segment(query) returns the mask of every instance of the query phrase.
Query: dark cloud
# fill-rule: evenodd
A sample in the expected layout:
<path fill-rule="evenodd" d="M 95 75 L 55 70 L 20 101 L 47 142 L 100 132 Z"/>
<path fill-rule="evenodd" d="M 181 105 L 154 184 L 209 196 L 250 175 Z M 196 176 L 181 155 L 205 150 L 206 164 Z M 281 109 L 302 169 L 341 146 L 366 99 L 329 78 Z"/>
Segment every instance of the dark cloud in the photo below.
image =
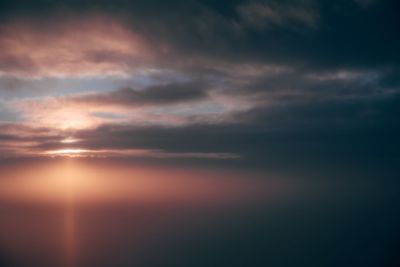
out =
<path fill-rule="evenodd" d="M 3 19 L 20 16 L 37 18 L 41 14 L 50 14 L 46 18 L 51 21 L 52 14 L 58 14 L 57 18 L 72 16 L 84 16 L 96 13 L 104 13 L 120 19 L 134 31 L 143 36 L 154 48 L 167 47 L 169 51 L 165 63 L 170 65 L 182 60 L 191 61 L 195 58 L 209 58 L 226 61 L 256 62 L 288 64 L 313 68 L 373 68 L 379 66 L 398 66 L 399 56 L 397 49 L 400 41 L 397 32 L 399 6 L 397 1 L 386 0 L 367 5 L 362 1 L 337 1 L 331 2 L 306 0 L 300 1 L 225 1 L 220 3 L 215 1 L 169 1 L 168 4 L 158 1 L 65 1 L 3 1 Z M 359 3 L 363 6 L 369 6 L 369 8 L 361 8 Z M 252 27 L 253 23 L 259 26 Z M 171 62 L 171 57 L 176 59 Z"/>
<path fill-rule="evenodd" d="M 263 29 L 267 29 L 271 27 L 294 26 L 298 26 L 316 28 L 319 14 L 315 12 L 315 8 L 314 1 L 285 1 L 283 4 L 282 1 L 253 1 L 255 2 L 250 2 L 237 6 L 237 11 L 243 21 L 247 26 L 254 27 L 259 30 Z"/>
<path fill-rule="evenodd" d="M 29 156 L 34 157 L 38 156 L 35 146 L 39 146 L 42 144 L 50 142 L 56 142 L 65 138 L 62 133 L 58 133 L 55 131 L 50 129 L 38 127 L 34 127 L 25 125 L 9 123 L 2 123 L 0 126 L 0 159 L 9 158 L 17 158 Z"/>
<path fill-rule="evenodd" d="M 190 82 L 186 83 L 172 83 L 152 86 L 142 89 L 122 88 L 109 93 L 97 94 L 91 94 L 69 98 L 71 101 L 103 105 L 141 106 L 144 105 L 164 105 L 195 101 L 201 100 L 207 98 L 206 87 L 200 82 Z"/>
<path fill-rule="evenodd" d="M 177 127 L 120 125 L 110 124 L 91 129 L 77 131 L 73 135 L 80 140 L 75 146 L 81 148 L 93 150 L 117 150 L 142 149 L 175 153 L 228 153 L 234 155 L 239 155 L 243 158 L 234 161 L 233 166 L 269 167 L 278 166 L 288 166 L 300 164 L 333 164 L 337 163 L 362 166 L 364 164 L 373 164 L 368 167 L 395 166 L 400 158 L 399 150 L 400 144 L 397 137 L 400 132 L 400 125 L 397 118 L 399 111 L 399 94 L 392 96 L 385 96 L 370 98 L 353 98 L 345 99 L 295 102 L 289 105 L 276 105 L 269 107 L 257 108 L 234 115 L 234 120 L 226 123 L 193 124 Z M 58 142 L 47 141 L 39 144 L 35 149 L 40 151 L 45 150 L 59 149 L 64 146 Z"/>
<path fill-rule="evenodd" d="M 168 45 L 177 56 L 206 57 L 228 61 L 238 62 L 257 62 L 287 64 L 312 68 L 369 68 L 384 65 L 397 65 L 399 58 L 396 52 L 399 41 L 396 25 L 399 23 L 397 14 L 398 6 L 394 1 L 382 1 L 370 9 L 360 9 L 358 5 L 352 1 L 318 2 L 313 3 L 313 9 L 308 7 L 312 1 L 254 1 L 238 3 L 232 2 L 226 9 L 236 10 L 229 15 L 222 15 L 215 7 L 192 1 L 176 8 L 178 16 L 165 15 L 162 6 L 150 14 L 144 12 L 136 18 L 136 13 L 130 14 L 134 25 L 140 25 L 139 30 L 142 34 L 151 36 Z M 268 27 L 259 27 L 253 28 L 248 26 L 248 22 L 239 15 L 240 6 L 250 5 L 273 6 L 269 12 L 276 22 Z M 298 10 L 312 13 L 301 16 L 294 11 L 292 15 L 288 14 L 294 5 Z M 160 19 L 155 22 L 151 22 L 153 14 Z M 303 23 L 307 17 L 309 22 Z M 295 27 L 291 26 L 293 19 Z M 309 28 L 309 24 L 315 25 Z M 186 11 L 181 13 L 182 9 Z"/>

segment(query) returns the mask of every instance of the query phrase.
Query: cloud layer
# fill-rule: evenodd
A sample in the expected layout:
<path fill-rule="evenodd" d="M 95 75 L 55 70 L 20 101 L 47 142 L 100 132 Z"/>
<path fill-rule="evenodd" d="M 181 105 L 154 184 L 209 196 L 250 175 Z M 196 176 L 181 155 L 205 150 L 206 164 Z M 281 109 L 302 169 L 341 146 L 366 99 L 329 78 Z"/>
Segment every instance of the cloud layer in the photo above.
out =
<path fill-rule="evenodd" d="M 157 1 L 66 1 L 36 2 L 3 0 L 0 15 L 0 111 L 1 129 L 0 150 L 3 157 L 40 156 L 79 149 L 87 156 L 141 157 L 232 161 L 261 166 L 273 162 L 292 162 L 302 159 L 343 159 L 394 162 L 399 160 L 397 135 L 400 129 L 398 120 L 400 83 L 398 16 L 398 1 L 273 1 L 253 0 L 218 1 L 198 0 L 161 2 Z M 73 143 L 61 142 L 67 138 L 79 140 Z"/>

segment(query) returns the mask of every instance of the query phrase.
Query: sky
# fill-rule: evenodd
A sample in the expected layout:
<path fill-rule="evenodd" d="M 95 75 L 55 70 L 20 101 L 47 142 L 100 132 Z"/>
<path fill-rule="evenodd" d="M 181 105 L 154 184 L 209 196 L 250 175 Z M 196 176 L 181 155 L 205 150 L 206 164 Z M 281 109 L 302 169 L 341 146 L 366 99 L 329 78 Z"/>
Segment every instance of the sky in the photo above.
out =
<path fill-rule="evenodd" d="M 396 0 L 159 0 L 0 0 L 0 212 L 7 215 L 0 223 L 0 266 L 3 259 L 19 262 L 19 266 L 69 267 L 128 266 L 225 266 L 299 266 L 300 261 L 308 266 L 398 266 L 399 260 L 394 248 L 398 245 L 398 219 L 394 211 L 400 207 L 398 172 L 400 161 L 400 33 L 400 2 Z M 68 261 L 63 263 L 62 249 L 54 243 L 64 229 L 67 234 L 66 248 Z M 67 201 L 63 214 L 56 203 Z M 264 257 L 262 247 L 270 252 L 270 257 Z M 49 257 L 40 256 L 46 251 L 53 251 Z M 120 229 L 127 236 L 120 236 L 114 229 Z M 178 257 L 182 251 L 188 254 L 186 258 Z M 66 229 L 55 228 L 66 222 Z M 154 258 L 154 252 L 165 251 Z M 114 250 L 107 245 L 113 240 Z M 39 237 L 35 233 L 48 231 Z"/>
<path fill-rule="evenodd" d="M 193 160 L 199 162 L 231 162 L 254 166 L 320 159 L 328 162 L 364 159 L 380 163 L 398 161 L 399 54 L 398 1 L 355 0 L 330 2 L 309 0 L 299 1 L 171 1 L 167 3 L 156 1 L 26 1 L 1 1 L 0 24 L 0 154 L 2 158 L 16 158 L 76 155 L 88 157 L 117 157 L 156 160 Z"/>

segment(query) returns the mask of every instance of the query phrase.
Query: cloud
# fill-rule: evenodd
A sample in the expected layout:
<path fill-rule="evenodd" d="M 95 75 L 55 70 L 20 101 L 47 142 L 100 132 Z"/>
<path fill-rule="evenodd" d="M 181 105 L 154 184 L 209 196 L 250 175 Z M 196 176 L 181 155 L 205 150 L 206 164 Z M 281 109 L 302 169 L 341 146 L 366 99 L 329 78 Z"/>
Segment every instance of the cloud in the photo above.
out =
<path fill-rule="evenodd" d="M 3 71 L 25 73 L 34 72 L 39 75 L 81 75 L 127 73 L 139 65 L 156 65 L 171 69 L 184 68 L 205 59 L 221 62 L 229 62 L 277 64 L 308 67 L 313 69 L 364 68 L 393 65 L 398 66 L 399 58 L 396 52 L 400 42 L 397 32 L 398 17 L 396 12 L 398 5 L 397 1 L 388 0 L 376 2 L 373 9 L 364 10 L 352 1 L 341 0 L 332 2 L 307 0 L 299 1 L 224 1 L 223 4 L 200 0 L 180 1 L 170 1 L 167 5 L 154 0 L 145 2 L 118 0 L 111 3 L 107 1 L 57 1 L 33 3 L 26 1 L 4 1 L 2 26 L 3 45 L 2 62 L 9 62 L 3 66 Z M 10 43 L 23 43 L 19 47 L 21 55 L 17 57 Z M 22 35 L 39 42 L 21 40 Z M 42 54 L 46 47 L 48 58 Z M 49 14 L 44 18 L 38 16 L 44 13 Z M 27 51 L 38 51 L 31 56 Z M 75 64 L 78 60 L 82 65 Z"/>
<path fill-rule="evenodd" d="M 37 156 L 36 150 L 32 148 L 45 142 L 49 142 L 59 140 L 63 138 L 62 134 L 58 133 L 51 129 L 42 128 L 38 127 L 34 128 L 25 125 L 8 123 L 2 123 L 0 126 L 0 158 L 16 157 L 31 156 Z"/>
<path fill-rule="evenodd" d="M 145 65 L 151 58 L 151 52 L 147 50 L 143 40 L 127 28 L 115 18 L 97 15 L 91 15 L 86 17 L 70 17 L 60 21 L 54 18 L 52 22 L 28 20 L 14 20 L 0 25 L 0 46 L 2 50 L 0 54 L 0 73 L 23 77 L 55 77 L 86 76 L 115 75 L 125 75 L 135 69 L 135 64 Z"/>
<path fill-rule="evenodd" d="M 291 26 L 304 26 L 316 29 L 318 21 L 318 14 L 315 9 L 315 4 L 311 1 L 288 1 L 287 3 L 284 1 L 266 1 L 262 2 L 252 1 L 237 7 L 239 13 L 244 22 L 259 29 L 267 28 Z"/>
<path fill-rule="evenodd" d="M 181 159 L 214 160 L 235 160 L 240 159 L 240 155 L 229 153 L 197 152 L 171 152 L 160 150 L 134 149 L 103 150 L 92 150 L 76 148 L 61 148 L 63 149 L 49 150 L 38 154 L 35 156 L 52 157 L 66 157 L 101 158 L 127 158 L 134 159 L 138 158 L 143 159 Z"/>
<path fill-rule="evenodd" d="M 123 88 L 108 93 L 100 94 L 88 94 L 83 96 L 79 96 L 71 98 L 71 101 L 101 105 L 124 106 L 133 107 L 147 105 L 164 105 L 175 104 L 185 102 L 198 101 L 207 98 L 206 90 L 208 88 L 200 82 L 189 82 L 187 83 L 173 83 L 156 85 L 141 89 Z"/>
<path fill-rule="evenodd" d="M 258 1 L 254 0 L 210 1 L 205 0 L 169 1 L 71 1 L 32 2 L 16 0 L 3 2 L 0 14 L 0 60 L 2 105 L 1 117 L 25 125 L 26 136 L 33 135 L 35 140 L 7 138 L 7 150 L 20 143 L 36 151 L 48 151 L 66 148 L 57 138 L 67 134 L 80 140 L 74 148 L 129 156 L 128 151 L 143 150 L 159 158 L 178 157 L 208 157 L 241 156 L 234 162 L 261 166 L 268 163 L 313 159 L 370 158 L 369 162 L 386 160 L 395 162 L 397 142 L 393 136 L 398 133 L 399 67 L 398 2 L 389 0 L 373 2 L 373 8 L 361 8 L 367 1 Z M 55 131 L 56 139 L 45 140 L 30 131 L 37 127 Z M 98 77 L 98 81 L 82 85 L 86 77 Z M 39 95 L 37 87 L 47 87 Z"/>
<path fill-rule="evenodd" d="M 342 89 L 338 88 L 333 94 L 330 87 L 328 96 L 323 91 L 313 94 L 315 88 L 308 92 L 307 84 L 303 84 L 300 89 L 305 91 L 292 96 L 293 100 L 279 100 L 267 105 L 261 103 L 269 98 L 259 94 L 269 94 L 256 87 L 248 94 L 257 94 L 260 99 L 259 104 L 248 110 L 234 112 L 223 122 L 214 120 L 205 122 L 194 120 L 184 124 L 165 124 L 165 118 L 159 123 L 152 124 L 118 123 L 114 121 L 104 121 L 98 126 L 72 130 L 58 130 L 52 127 L 37 129 L 26 126 L 8 126 L 2 129 L 3 150 L 5 155 L 33 153 L 37 155 L 49 151 L 59 151 L 65 149 L 84 149 L 88 156 L 101 156 L 165 160 L 190 159 L 205 163 L 214 158 L 235 159 L 235 166 L 266 166 L 320 161 L 339 162 L 370 162 L 383 160 L 389 164 L 399 158 L 397 137 L 400 127 L 397 117 L 400 97 L 398 92 L 365 90 L 369 87 L 362 87 L 347 96 L 340 93 Z M 61 141 L 68 137 L 72 137 L 79 141 L 72 144 L 66 144 Z M 316 81 L 304 78 L 303 82 L 308 81 L 312 84 Z M 326 80 L 317 80 L 317 83 L 326 84 Z M 18 149 L 11 154 L 10 148 Z"/>
<path fill-rule="evenodd" d="M 158 145 L 152 146 L 142 144 L 136 146 L 132 144 L 124 147 L 119 147 L 123 138 L 114 145 L 102 138 L 115 138 L 119 139 L 119 137 L 105 134 L 101 136 L 96 133 L 101 128 L 82 131 L 84 130 L 58 130 L 51 128 L 41 128 L 20 124 L 0 124 L 0 146 L 1 158 L 26 157 L 40 158 L 41 157 L 57 157 L 61 156 L 78 157 L 98 157 L 102 158 L 106 157 L 117 158 L 142 158 L 165 159 L 188 159 L 211 160 L 231 160 L 240 159 L 240 155 L 234 153 L 197 150 L 185 150 L 181 151 L 164 147 Z M 97 135 L 95 142 L 86 138 L 91 134 Z M 137 128 L 140 133 L 150 128 Z M 79 138 L 72 138 L 69 136 L 79 136 Z M 119 131 L 115 127 L 117 136 Z M 120 130 L 125 129 L 121 125 Z"/>
<path fill-rule="evenodd" d="M 93 127 L 102 123 L 111 122 L 117 123 L 158 124 L 172 125 L 188 123 L 191 116 L 202 114 L 225 113 L 224 103 L 213 100 L 207 92 L 212 89 L 211 85 L 198 81 L 173 83 L 159 84 L 137 89 L 123 88 L 108 92 L 80 93 L 62 96 L 31 98 L 7 101 L 7 106 L 10 111 L 20 114 L 25 123 L 47 127 L 55 127 L 61 129 L 73 128 L 78 129 Z"/>
<path fill-rule="evenodd" d="M 376 3 L 378 1 L 374 0 L 354 0 L 357 4 L 364 8 L 366 8 L 370 7 Z"/>

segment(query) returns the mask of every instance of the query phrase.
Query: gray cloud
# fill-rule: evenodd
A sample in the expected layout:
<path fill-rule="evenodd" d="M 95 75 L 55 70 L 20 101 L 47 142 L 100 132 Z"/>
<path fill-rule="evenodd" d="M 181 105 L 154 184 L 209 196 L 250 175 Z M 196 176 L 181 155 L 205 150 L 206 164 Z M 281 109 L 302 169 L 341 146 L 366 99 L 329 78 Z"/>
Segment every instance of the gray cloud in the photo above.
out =
<path fill-rule="evenodd" d="M 173 83 L 156 85 L 141 89 L 123 88 L 117 90 L 109 93 L 89 94 L 83 96 L 71 97 L 70 101 L 96 104 L 103 105 L 141 106 L 144 105 L 164 105 L 195 101 L 201 100 L 207 98 L 206 88 L 208 88 L 200 82 L 190 82 L 186 83 Z"/>
<path fill-rule="evenodd" d="M 112 3 L 108 1 L 59 1 L 31 3 L 27 1 L 4 1 L 3 6 L 3 21 L 18 17 L 29 17 L 38 21 L 38 15 L 44 12 L 56 14 L 57 20 L 47 17 L 54 25 L 59 20 L 88 16 L 94 13 L 105 14 L 118 18 L 133 32 L 143 37 L 150 48 L 157 52 L 158 64 L 175 67 L 183 62 L 187 64 L 197 58 L 210 58 L 223 61 L 246 62 L 282 63 L 300 66 L 306 66 L 314 69 L 327 68 L 364 68 L 391 65 L 398 66 L 399 58 L 396 52 L 399 45 L 399 39 L 396 25 L 400 22 L 397 15 L 398 5 L 397 1 L 388 0 L 375 2 L 373 9 L 360 9 L 356 1 L 241 1 L 219 1 L 215 3 L 206 0 L 170 1 L 167 5 L 154 0 L 144 2 L 119 0 Z M 125 61 L 121 55 L 113 53 L 105 55 L 102 51 L 94 52 L 87 57 L 96 60 Z M 249 19 L 259 24 L 269 24 L 267 28 L 254 29 L 248 26 Z M 294 24 L 295 27 L 281 27 L 287 24 Z M 129 58 L 125 63 L 129 64 Z"/>
<path fill-rule="evenodd" d="M 238 6 L 237 10 L 244 22 L 259 29 L 281 26 L 287 26 L 291 27 L 296 26 L 315 28 L 317 27 L 318 19 L 319 14 L 315 11 L 315 3 L 312 1 L 252 1 Z"/>

